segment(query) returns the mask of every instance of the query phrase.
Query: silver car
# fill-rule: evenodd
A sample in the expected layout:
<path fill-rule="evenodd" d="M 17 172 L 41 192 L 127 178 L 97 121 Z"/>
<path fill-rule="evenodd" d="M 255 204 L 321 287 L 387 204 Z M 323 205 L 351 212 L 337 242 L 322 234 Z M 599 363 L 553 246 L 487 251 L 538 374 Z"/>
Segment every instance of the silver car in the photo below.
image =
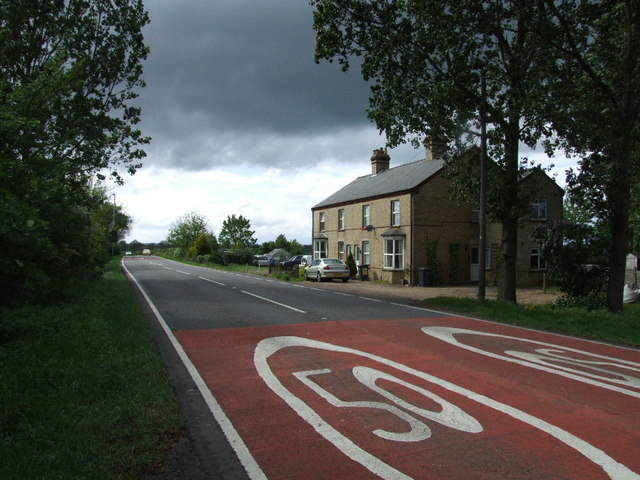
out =
<path fill-rule="evenodd" d="M 338 277 L 343 282 L 347 282 L 351 275 L 350 269 L 342 260 L 330 258 L 315 259 L 305 270 L 304 275 L 305 280 L 314 279 L 320 282 L 326 279 L 331 280 Z"/>

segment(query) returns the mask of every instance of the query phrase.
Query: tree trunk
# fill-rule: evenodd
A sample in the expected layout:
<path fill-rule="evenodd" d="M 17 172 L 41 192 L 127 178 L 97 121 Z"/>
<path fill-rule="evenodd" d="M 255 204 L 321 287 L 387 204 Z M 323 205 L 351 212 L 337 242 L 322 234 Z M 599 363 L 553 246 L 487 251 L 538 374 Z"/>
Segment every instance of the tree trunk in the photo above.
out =
<path fill-rule="evenodd" d="M 613 172 L 608 196 L 609 208 L 609 227 L 611 235 L 611 247 L 609 253 L 609 276 L 607 290 L 607 306 L 610 311 L 616 313 L 623 313 L 623 293 L 627 255 L 630 241 L 629 217 L 631 198 L 631 174 L 632 154 L 630 146 L 632 143 L 627 134 L 623 134 L 613 162 Z M 631 128 L 625 131 L 631 132 Z"/>
<path fill-rule="evenodd" d="M 505 134 L 504 189 L 504 197 L 502 201 L 502 235 L 501 256 L 498 268 L 498 300 L 516 303 L 516 280 L 518 223 L 520 214 L 518 192 L 519 183 L 518 174 L 519 161 L 518 163 L 519 116 L 514 115 Z"/>

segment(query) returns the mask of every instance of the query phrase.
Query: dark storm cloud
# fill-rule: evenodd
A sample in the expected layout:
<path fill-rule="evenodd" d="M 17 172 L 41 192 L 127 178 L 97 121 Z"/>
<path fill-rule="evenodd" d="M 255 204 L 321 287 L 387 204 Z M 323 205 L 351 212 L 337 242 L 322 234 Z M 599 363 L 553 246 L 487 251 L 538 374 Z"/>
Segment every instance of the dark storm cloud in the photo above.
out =
<path fill-rule="evenodd" d="M 186 169 L 201 169 L 224 164 L 253 163 L 286 167 L 300 163 L 300 152 L 326 143 L 326 138 L 352 131 L 354 135 L 372 127 L 365 113 L 369 91 L 357 68 L 345 74 L 337 64 L 313 62 L 315 36 L 312 26 L 312 9 L 305 0 L 185 0 L 181 1 L 149 0 L 146 5 L 152 21 L 144 33 L 152 52 L 144 67 L 147 86 L 141 94 L 144 133 L 154 138 L 146 163 L 166 164 Z"/>

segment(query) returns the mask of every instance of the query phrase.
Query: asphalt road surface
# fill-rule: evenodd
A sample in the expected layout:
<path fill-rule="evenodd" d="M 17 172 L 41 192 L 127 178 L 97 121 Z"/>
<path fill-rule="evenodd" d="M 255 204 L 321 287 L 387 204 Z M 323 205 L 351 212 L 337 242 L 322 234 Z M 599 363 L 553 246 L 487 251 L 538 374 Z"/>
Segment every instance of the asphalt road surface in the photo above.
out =
<path fill-rule="evenodd" d="M 262 277 L 194 267 L 154 257 L 130 257 L 123 263 L 148 305 L 173 352 L 172 362 L 182 368 L 194 388 L 184 389 L 206 406 L 199 410 L 185 409 L 191 425 L 207 432 L 198 448 L 213 478 L 288 479 L 589 479 L 640 480 L 640 351 L 440 313 L 387 299 L 349 294 L 314 283 L 286 283 Z"/>

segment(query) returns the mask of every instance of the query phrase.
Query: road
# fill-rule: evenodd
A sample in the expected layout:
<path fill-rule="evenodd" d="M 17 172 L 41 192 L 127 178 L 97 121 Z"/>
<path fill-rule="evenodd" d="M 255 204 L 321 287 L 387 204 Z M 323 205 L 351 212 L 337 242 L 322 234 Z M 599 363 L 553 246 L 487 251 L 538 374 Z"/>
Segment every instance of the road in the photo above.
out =
<path fill-rule="evenodd" d="M 435 312 L 393 300 L 349 294 L 313 283 L 286 283 L 266 278 L 189 266 L 154 257 L 133 257 L 125 259 L 124 266 L 138 285 L 219 426 L 221 441 L 200 455 L 210 455 L 223 465 L 242 465 L 220 469 L 222 478 L 279 479 L 588 479 L 640 480 L 640 351 Z"/>

